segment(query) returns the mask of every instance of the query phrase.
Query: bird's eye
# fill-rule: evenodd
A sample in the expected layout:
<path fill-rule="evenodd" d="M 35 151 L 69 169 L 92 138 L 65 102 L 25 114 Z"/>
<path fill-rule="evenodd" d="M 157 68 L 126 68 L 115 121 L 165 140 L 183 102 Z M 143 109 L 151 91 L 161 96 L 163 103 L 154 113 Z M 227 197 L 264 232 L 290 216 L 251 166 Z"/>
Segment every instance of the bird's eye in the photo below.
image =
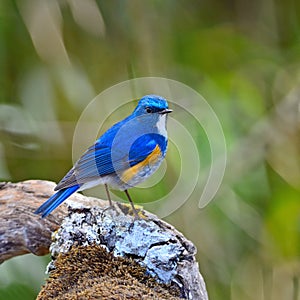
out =
<path fill-rule="evenodd" d="M 146 112 L 148 113 L 152 113 L 152 109 L 150 107 L 146 107 Z"/>

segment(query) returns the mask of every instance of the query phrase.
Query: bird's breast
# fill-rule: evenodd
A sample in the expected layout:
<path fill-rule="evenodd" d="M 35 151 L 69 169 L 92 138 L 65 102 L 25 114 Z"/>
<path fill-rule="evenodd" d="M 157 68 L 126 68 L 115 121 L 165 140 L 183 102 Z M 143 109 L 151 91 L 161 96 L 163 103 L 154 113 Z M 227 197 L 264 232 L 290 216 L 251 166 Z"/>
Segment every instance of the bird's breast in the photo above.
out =
<path fill-rule="evenodd" d="M 164 157 L 164 155 L 158 145 L 156 145 L 156 146 L 152 152 L 142 161 L 126 170 L 122 173 L 121 178 L 122 181 L 127 184 L 134 185 L 138 184 L 143 181 L 154 172 L 155 172 L 161 163 Z"/>

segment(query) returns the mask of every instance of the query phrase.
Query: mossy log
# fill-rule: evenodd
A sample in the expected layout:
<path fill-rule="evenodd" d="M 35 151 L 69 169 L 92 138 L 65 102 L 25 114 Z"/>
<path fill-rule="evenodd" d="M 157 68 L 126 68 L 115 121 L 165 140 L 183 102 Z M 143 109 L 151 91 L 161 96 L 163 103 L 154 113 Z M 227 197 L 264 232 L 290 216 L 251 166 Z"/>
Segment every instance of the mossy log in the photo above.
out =
<path fill-rule="evenodd" d="M 108 202 L 76 193 L 67 202 L 69 206 L 63 204 L 48 217 L 43 220 L 32 212 L 53 193 L 54 184 L 46 181 L 32 180 L 15 184 L 9 183 L 1 183 L 0 191 L 0 262 L 14 256 L 26 253 L 33 253 L 37 255 L 43 255 L 47 253 L 50 245 L 52 260 L 48 267 L 49 278 L 39 294 L 38 299 L 195 299 L 203 300 L 208 299 L 204 281 L 198 269 L 198 265 L 195 259 L 196 250 L 195 246 L 173 227 L 150 213 L 140 210 L 140 218 L 136 219 L 126 204 L 114 203 L 114 208 L 108 207 Z"/>

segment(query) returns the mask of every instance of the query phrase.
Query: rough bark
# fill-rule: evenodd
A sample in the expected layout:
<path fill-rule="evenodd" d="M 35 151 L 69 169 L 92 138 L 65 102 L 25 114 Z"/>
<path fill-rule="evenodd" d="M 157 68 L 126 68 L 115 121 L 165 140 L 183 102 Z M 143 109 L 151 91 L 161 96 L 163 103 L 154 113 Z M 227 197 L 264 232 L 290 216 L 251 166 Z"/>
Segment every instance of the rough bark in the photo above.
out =
<path fill-rule="evenodd" d="M 62 205 L 48 218 L 42 219 L 33 214 L 34 210 L 52 194 L 55 184 L 50 182 L 37 180 L 32 180 L 18 183 L 10 183 L 4 182 L 0 183 L 0 263 L 12 257 L 28 253 L 32 253 L 36 255 L 44 255 L 49 253 L 49 247 L 51 243 L 51 233 L 59 228 L 64 216 L 67 212 L 66 206 Z"/>
<path fill-rule="evenodd" d="M 53 260 L 49 266 L 49 279 L 39 295 L 38 299 L 168 299 L 208 299 L 203 279 L 198 269 L 198 265 L 195 259 L 196 247 L 172 226 L 159 219 L 155 216 L 144 211 L 140 211 L 140 218 L 136 219 L 127 205 L 115 203 L 113 208 L 109 208 L 107 202 L 75 193 L 68 202 L 69 210 L 67 217 L 66 205 L 62 205 L 48 217 L 43 220 L 32 212 L 53 193 L 54 183 L 43 181 L 35 180 L 15 184 L 3 182 L 0 186 L 0 262 L 14 256 L 31 252 L 37 255 L 42 255 L 48 253 L 49 245 Z M 56 230 L 51 244 L 51 233 Z"/>

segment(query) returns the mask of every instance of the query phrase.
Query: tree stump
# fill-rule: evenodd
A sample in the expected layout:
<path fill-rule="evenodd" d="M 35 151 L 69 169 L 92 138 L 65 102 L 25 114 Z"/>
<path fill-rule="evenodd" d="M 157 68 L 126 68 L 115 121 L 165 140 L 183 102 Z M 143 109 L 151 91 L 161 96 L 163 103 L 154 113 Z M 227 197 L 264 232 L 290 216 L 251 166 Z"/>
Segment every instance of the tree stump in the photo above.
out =
<path fill-rule="evenodd" d="M 172 226 L 161 220 L 154 215 L 142 210 L 139 211 L 140 218 L 136 219 L 126 204 L 114 203 L 114 207 L 109 207 L 108 202 L 76 193 L 67 201 L 68 207 L 68 212 L 63 204 L 48 217 L 43 220 L 32 212 L 53 193 L 54 184 L 46 181 L 27 181 L 16 184 L 2 183 L 0 187 L 0 262 L 14 256 L 31 252 L 37 255 L 46 254 L 49 247 L 53 259 L 48 266 L 49 278 L 39 294 L 38 299 L 195 299 L 203 300 L 208 299 L 204 281 L 200 273 L 195 259 L 196 247 Z"/>

